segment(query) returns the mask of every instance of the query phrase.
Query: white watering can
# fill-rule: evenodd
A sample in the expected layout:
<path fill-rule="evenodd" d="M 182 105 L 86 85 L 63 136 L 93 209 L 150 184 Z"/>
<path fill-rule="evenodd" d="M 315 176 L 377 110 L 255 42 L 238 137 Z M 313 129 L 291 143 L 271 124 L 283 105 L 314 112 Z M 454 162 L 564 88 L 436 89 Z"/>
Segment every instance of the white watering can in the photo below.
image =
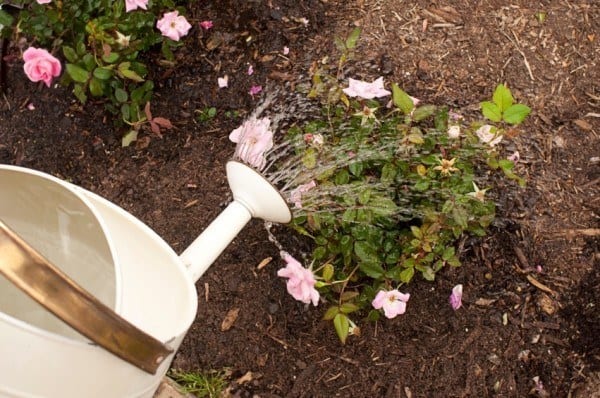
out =
<path fill-rule="evenodd" d="M 0 165 L 0 321 L 0 397 L 55 398 L 151 398 L 169 368 L 175 353 L 195 318 L 198 302 L 194 284 L 252 217 L 282 223 L 291 221 L 291 213 L 284 199 L 272 185 L 253 169 L 232 160 L 225 166 L 234 200 L 179 257 L 154 231 L 126 211 L 95 194 L 44 173 L 14 166 Z"/>

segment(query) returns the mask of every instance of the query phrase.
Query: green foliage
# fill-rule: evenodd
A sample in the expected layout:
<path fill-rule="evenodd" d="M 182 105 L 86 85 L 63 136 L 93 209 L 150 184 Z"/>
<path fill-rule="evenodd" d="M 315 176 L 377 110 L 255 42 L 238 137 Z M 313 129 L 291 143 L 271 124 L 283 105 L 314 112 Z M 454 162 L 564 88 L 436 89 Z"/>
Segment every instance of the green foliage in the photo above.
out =
<path fill-rule="evenodd" d="M 221 397 L 223 392 L 227 386 L 227 371 L 213 371 L 205 373 L 183 372 L 175 370 L 171 370 L 168 375 L 182 387 L 184 393 L 189 393 L 201 398 L 216 398 Z"/>
<path fill-rule="evenodd" d="M 83 104 L 91 98 L 103 99 L 107 111 L 116 116 L 114 120 L 117 126 L 129 125 L 131 130 L 136 131 L 146 119 L 143 110 L 153 93 L 154 83 L 147 79 L 148 69 L 140 55 L 154 47 L 162 48 L 163 56 L 172 61 L 172 49 L 182 44 L 162 36 L 156 28 L 157 16 L 176 7 L 174 0 L 156 0 L 148 2 L 148 10 L 137 9 L 129 12 L 125 12 L 125 1 L 94 0 L 53 1 L 48 4 L 39 4 L 33 0 L 22 0 L 18 3 L 22 7 L 13 33 L 14 37 L 22 35 L 33 45 L 43 47 L 61 57 L 65 60 L 62 84 L 71 84 L 75 96 Z M 0 21 L 10 22 L 5 12 L 0 10 Z M 130 142 L 133 135 L 128 133 L 130 137 L 125 141 Z"/>
<path fill-rule="evenodd" d="M 480 189 L 487 182 L 481 178 L 493 170 L 500 170 L 507 176 L 525 184 L 514 172 L 514 162 L 501 157 L 499 146 L 480 139 L 476 133 L 482 122 L 477 120 L 469 124 L 461 119 L 450 119 L 448 107 L 418 104 L 394 82 L 391 86 L 394 109 L 385 109 L 386 100 L 355 101 L 333 93 L 342 91 L 342 82 L 325 73 L 324 68 L 315 72 L 310 95 L 325 104 L 324 114 L 328 120 L 313 120 L 300 128 L 289 129 L 289 137 L 303 163 L 306 183 L 313 178 L 328 194 L 311 203 L 310 194 L 303 196 L 303 208 L 296 211 L 292 227 L 300 233 L 313 239 L 314 248 L 310 262 L 316 266 L 319 291 L 332 303 L 323 318 L 332 322 L 342 344 L 356 328 L 349 317 L 352 313 L 368 307 L 379 289 L 393 289 L 411 282 L 417 275 L 431 282 L 444 267 L 456 267 L 462 265 L 455 244 L 464 233 L 482 237 L 495 216 L 495 203 L 484 195 L 490 188 Z M 510 90 L 505 85 L 498 85 L 491 100 L 482 103 L 483 116 L 500 124 L 493 127 L 494 137 L 507 138 L 502 123 L 520 124 L 531 110 L 523 104 L 516 104 Z M 309 134 L 323 136 L 323 144 L 315 145 L 302 138 Z M 447 130 L 453 125 L 460 128 L 460 137 L 451 137 Z M 373 117 L 365 118 L 365 106 L 375 111 Z M 368 319 L 377 320 L 379 316 L 377 311 L 370 311 Z M 343 51 L 348 50 L 344 41 L 338 40 L 338 46 Z M 351 152 L 354 157 L 344 161 Z"/>
<path fill-rule="evenodd" d="M 525 105 L 521 104 L 514 104 L 514 100 L 512 94 L 508 88 L 502 84 L 499 84 L 496 88 L 493 95 L 492 101 L 485 101 L 481 103 L 482 114 L 488 119 L 494 122 L 498 123 L 502 121 L 512 125 L 517 125 L 524 121 L 524 120 L 531 111 L 531 109 Z"/>

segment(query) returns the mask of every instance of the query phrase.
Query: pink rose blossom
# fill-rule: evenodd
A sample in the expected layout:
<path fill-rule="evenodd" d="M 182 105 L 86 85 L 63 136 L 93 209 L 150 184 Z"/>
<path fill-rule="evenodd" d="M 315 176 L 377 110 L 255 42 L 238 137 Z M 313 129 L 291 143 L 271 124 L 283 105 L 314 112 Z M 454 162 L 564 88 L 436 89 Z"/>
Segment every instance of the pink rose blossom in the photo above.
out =
<path fill-rule="evenodd" d="M 146 10 L 147 10 L 147 6 L 148 0 L 125 0 L 126 10 L 126 12 L 129 12 L 138 9 L 136 8 L 140 8 Z"/>
<path fill-rule="evenodd" d="M 222 77 L 217 78 L 217 80 L 219 88 L 224 88 L 228 87 L 228 77 L 226 74 L 225 76 L 221 78 Z"/>
<path fill-rule="evenodd" d="M 253 96 L 260 93 L 262 90 L 262 86 L 258 85 L 255 85 L 250 88 L 249 93 L 252 97 Z"/>
<path fill-rule="evenodd" d="M 266 165 L 265 152 L 272 148 L 273 144 L 273 134 L 270 129 L 270 118 L 265 118 L 257 119 L 254 116 L 246 121 L 241 126 L 230 133 L 229 138 L 232 142 L 237 143 L 234 156 L 248 164 L 260 170 Z"/>
<path fill-rule="evenodd" d="M 497 128 L 493 126 L 489 125 L 483 125 L 475 132 L 481 142 L 488 144 L 491 147 L 493 147 L 502 141 L 502 134 L 497 134 Z"/>
<path fill-rule="evenodd" d="M 380 77 L 374 81 L 370 83 L 363 81 L 357 80 L 350 78 L 349 81 L 349 87 L 344 89 L 343 88 L 343 92 L 350 97 L 360 97 L 366 99 L 370 99 L 382 97 L 390 95 L 392 93 L 389 91 L 384 89 L 383 77 Z"/>
<path fill-rule="evenodd" d="M 452 293 L 449 298 L 449 301 L 451 306 L 454 310 L 458 310 L 462 305 L 463 286 L 462 284 L 458 284 L 452 289 Z"/>
<path fill-rule="evenodd" d="M 205 30 L 208 30 L 213 27 L 213 22 L 209 20 L 206 20 L 199 23 L 200 27 Z"/>
<path fill-rule="evenodd" d="M 311 303 L 315 306 L 317 306 L 319 301 L 319 292 L 314 288 L 316 281 L 311 270 L 304 268 L 299 262 L 286 252 L 282 252 L 281 255 L 287 265 L 278 271 L 277 275 L 284 278 L 288 278 L 287 285 L 287 292 L 297 300 L 307 304 Z"/>
<path fill-rule="evenodd" d="M 375 309 L 379 309 L 383 308 L 384 314 L 389 320 L 399 315 L 404 314 L 406 310 L 406 304 L 410 297 L 410 294 L 405 294 L 400 292 L 396 289 L 389 291 L 380 290 L 372 302 L 372 305 Z"/>
<path fill-rule="evenodd" d="M 310 183 L 299 185 L 298 187 L 291 191 L 290 196 L 290 201 L 294 204 L 296 208 L 302 208 L 302 194 L 306 193 L 307 192 L 316 186 L 316 184 L 314 180 L 313 180 L 309 182 Z"/>
<path fill-rule="evenodd" d="M 36 0 L 38 4 L 47 4 L 51 3 L 52 0 Z"/>
<path fill-rule="evenodd" d="M 23 53 L 24 65 L 24 72 L 31 81 L 35 82 L 42 81 L 49 87 L 50 87 L 52 79 L 60 75 L 62 69 L 59 60 L 50 54 L 47 50 L 30 47 Z"/>
<path fill-rule="evenodd" d="M 165 13 L 162 19 L 158 20 L 156 26 L 161 31 L 162 35 L 167 37 L 175 41 L 179 41 L 181 37 L 185 36 L 191 28 L 191 26 L 188 22 L 184 16 L 179 16 L 178 10 L 171 12 Z"/>

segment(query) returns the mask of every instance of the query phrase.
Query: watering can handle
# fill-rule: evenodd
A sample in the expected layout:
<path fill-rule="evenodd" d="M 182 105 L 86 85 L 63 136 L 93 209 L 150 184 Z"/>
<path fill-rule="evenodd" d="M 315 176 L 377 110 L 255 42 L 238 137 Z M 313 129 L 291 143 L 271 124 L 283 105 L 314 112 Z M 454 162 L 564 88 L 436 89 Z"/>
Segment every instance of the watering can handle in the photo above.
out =
<path fill-rule="evenodd" d="M 142 331 L 117 314 L 84 289 L 30 246 L 5 224 L 0 220 L 0 273 L 21 290 L 74 329 L 108 351 L 149 374 L 155 374 L 160 365 L 173 350 L 158 340 Z"/>

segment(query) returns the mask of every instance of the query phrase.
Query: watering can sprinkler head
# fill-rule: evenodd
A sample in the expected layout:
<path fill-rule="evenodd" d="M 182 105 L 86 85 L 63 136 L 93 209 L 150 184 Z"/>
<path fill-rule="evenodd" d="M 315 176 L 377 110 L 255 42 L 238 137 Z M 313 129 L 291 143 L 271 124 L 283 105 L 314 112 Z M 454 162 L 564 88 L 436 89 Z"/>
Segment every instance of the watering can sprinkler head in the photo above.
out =
<path fill-rule="evenodd" d="M 283 197 L 275 187 L 257 171 L 244 163 L 232 160 L 227 163 L 226 168 L 228 180 L 234 199 L 227 207 L 180 256 L 183 263 L 188 269 L 191 276 L 194 281 L 198 280 L 207 269 L 252 218 L 259 218 L 267 221 L 279 223 L 287 223 L 291 221 L 292 217 L 291 211 Z"/>
<path fill-rule="evenodd" d="M 264 177 L 257 171 L 246 164 L 236 161 L 229 161 L 226 166 L 228 183 L 233 194 L 234 200 L 239 202 L 246 207 L 254 218 L 259 218 L 267 221 L 279 223 L 289 223 L 292 218 L 291 212 L 285 200 L 277 189 Z"/>

